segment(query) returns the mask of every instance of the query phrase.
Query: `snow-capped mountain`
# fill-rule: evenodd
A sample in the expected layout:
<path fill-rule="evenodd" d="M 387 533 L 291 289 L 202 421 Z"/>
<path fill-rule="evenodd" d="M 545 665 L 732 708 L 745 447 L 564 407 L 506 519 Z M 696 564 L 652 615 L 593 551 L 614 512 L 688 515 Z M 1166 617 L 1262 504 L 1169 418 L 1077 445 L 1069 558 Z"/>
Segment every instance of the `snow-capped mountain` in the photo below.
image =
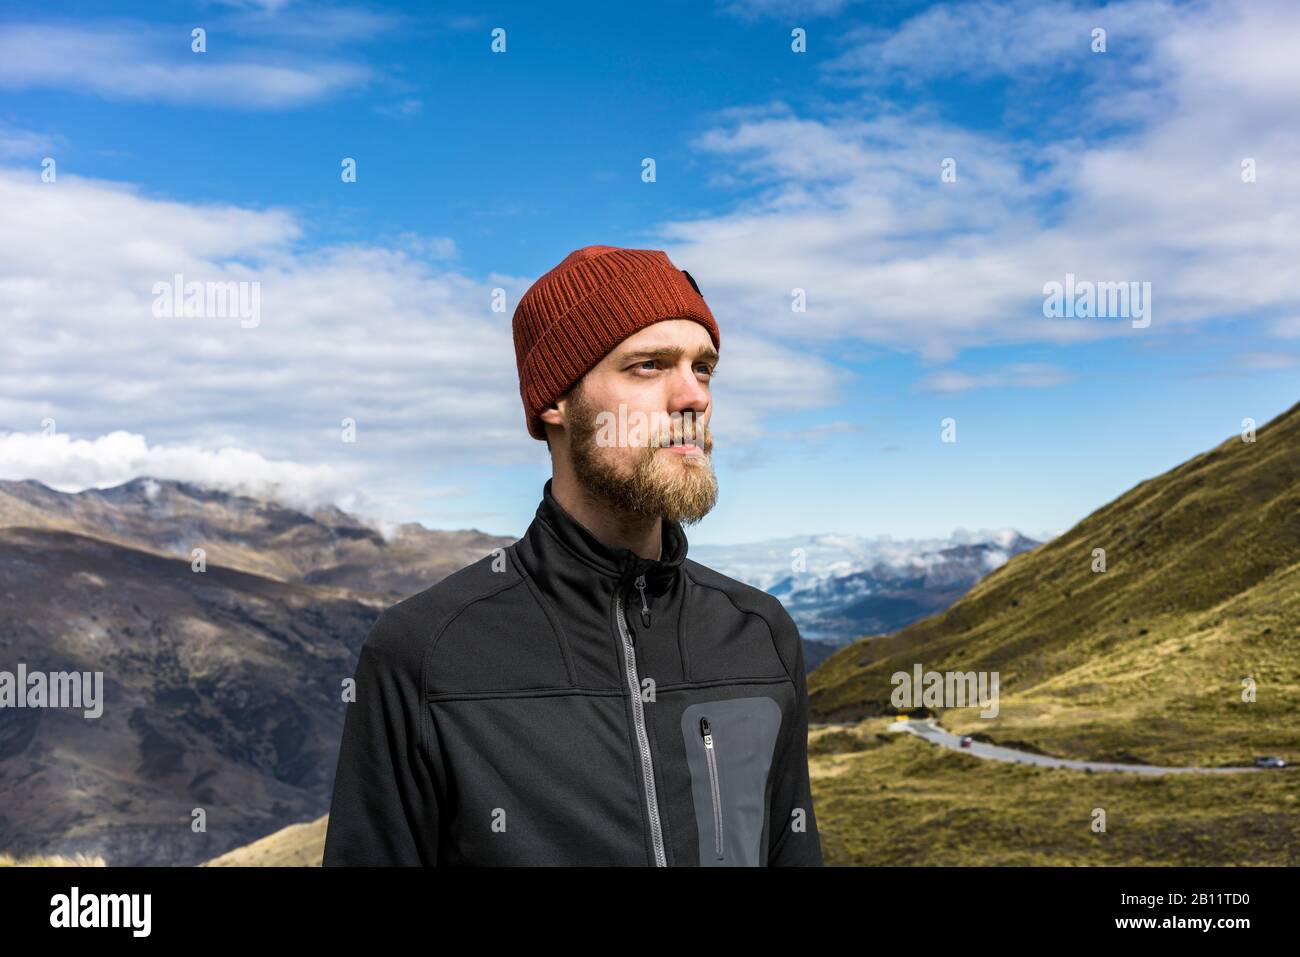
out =
<path fill-rule="evenodd" d="M 978 532 L 959 531 L 947 539 L 898 540 L 886 535 L 874 538 L 829 534 L 798 536 L 737 545 L 690 545 L 690 557 L 720 572 L 760 588 L 780 598 L 800 628 L 804 641 L 827 643 L 827 653 L 864 635 L 889 633 L 947 607 L 983 577 L 1018 554 L 1041 544 L 1011 529 Z M 808 668 L 814 667 L 815 648 L 809 648 Z"/>

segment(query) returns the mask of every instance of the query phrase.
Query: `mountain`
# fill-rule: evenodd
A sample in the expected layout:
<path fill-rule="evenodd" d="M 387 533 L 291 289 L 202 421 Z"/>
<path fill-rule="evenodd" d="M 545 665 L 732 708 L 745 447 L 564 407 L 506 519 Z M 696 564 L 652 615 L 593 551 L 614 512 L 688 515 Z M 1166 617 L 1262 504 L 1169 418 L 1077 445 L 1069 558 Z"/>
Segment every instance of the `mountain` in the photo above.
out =
<path fill-rule="evenodd" d="M 1207 765 L 1248 762 L 1255 753 L 1300 759 L 1300 481 L 1300 403 L 1258 429 L 1253 443 L 1237 436 L 1134 488 L 1039 548 L 1018 555 L 984 578 L 950 608 L 888 636 L 864 639 L 838 651 L 809 676 L 810 712 L 813 721 L 855 720 L 891 712 L 892 674 L 922 665 L 926 671 L 997 671 L 1000 682 L 1000 715 L 981 719 L 976 708 L 948 711 L 942 720 L 952 731 L 982 731 L 997 743 L 1016 744 L 1071 758 Z M 1104 549 L 1105 571 L 1094 571 L 1096 549 Z M 1242 698 L 1253 687 L 1254 701 Z"/>
<path fill-rule="evenodd" d="M 977 535 L 964 535 L 945 540 L 896 540 L 886 535 L 873 539 L 842 535 L 798 536 L 743 545 L 692 545 L 691 556 L 721 572 L 765 590 L 781 599 L 801 631 L 809 671 L 842 646 L 860 637 L 893 632 L 948 607 L 986 575 L 1015 556 L 1041 544 L 1009 529 Z"/>
<path fill-rule="evenodd" d="M 388 604 L 412 594 L 511 540 L 477 531 L 433 531 L 414 523 L 401 525 L 391 537 L 332 506 L 307 514 L 271 501 L 205 488 L 187 483 L 141 477 L 112 488 L 63 494 L 34 481 L 0 481 L 0 525 L 62 529 L 189 562 L 194 548 L 205 549 L 207 562 L 280 581 L 340 586 L 351 590 L 364 600 Z"/>
<path fill-rule="evenodd" d="M 103 714 L 95 719 L 68 708 L 7 708 L 0 729 L 0 848 L 15 855 L 98 853 L 112 865 L 194 864 L 326 811 L 345 709 L 340 683 L 352 675 L 358 650 L 380 609 L 513 540 L 472 531 L 443 533 L 405 525 L 390 540 L 335 509 L 308 515 L 267 502 L 172 482 L 139 479 L 118 488 L 67 495 L 33 482 L 0 482 L 0 669 L 103 673 Z M 206 571 L 193 570 L 190 549 L 206 550 Z M 207 819 L 203 830 L 191 828 L 196 809 Z"/>

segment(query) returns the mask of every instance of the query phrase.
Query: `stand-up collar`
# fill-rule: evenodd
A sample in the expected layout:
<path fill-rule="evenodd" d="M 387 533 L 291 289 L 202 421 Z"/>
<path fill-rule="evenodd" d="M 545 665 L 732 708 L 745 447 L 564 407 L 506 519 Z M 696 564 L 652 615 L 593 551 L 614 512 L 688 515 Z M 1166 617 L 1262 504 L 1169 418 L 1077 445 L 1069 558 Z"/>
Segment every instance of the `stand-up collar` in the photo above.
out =
<path fill-rule="evenodd" d="M 548 479 L 544 485 L 542 499 L 536 512 L 536 520 L 552 533 L 562 546 L 576 558 L 592 566 L 604 575 L 621 580 L 644 574 L 647 582 L 661 585 L 675 577 L 683 564 L 688 548 L 688 542 L 680 523 L 663 519 L 661 556 L 658 560 L 643 558 L 628 548 L 607 546 L 560 505 L 552 495 L 552 480 Z"/>

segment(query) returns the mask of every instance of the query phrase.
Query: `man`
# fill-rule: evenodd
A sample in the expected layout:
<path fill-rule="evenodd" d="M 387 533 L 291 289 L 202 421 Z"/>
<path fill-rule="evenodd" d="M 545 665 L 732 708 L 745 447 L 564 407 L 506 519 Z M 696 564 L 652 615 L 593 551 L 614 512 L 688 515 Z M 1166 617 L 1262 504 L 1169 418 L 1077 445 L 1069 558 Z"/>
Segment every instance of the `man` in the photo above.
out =
<path fill-rule="evenodd" d="M 548 441 L 553 471 L 525 536 L 384 612 L 361 649 L 340 750 L 323 860 L 328 865 L 512 865 L 772 866 L 823 864 L 807 768 L 807 704 L 802 646 L 797 628 L 778 599 L 689 560 L 682 525 L 701 520 L 717 500 L 711 461 L 711 386 L 720 340 L 718 327 L 694 280 L 661 251 L 590 246 L 573 252 L 526 291 L 512 319 L 521 393 L 530 435 Z"/>

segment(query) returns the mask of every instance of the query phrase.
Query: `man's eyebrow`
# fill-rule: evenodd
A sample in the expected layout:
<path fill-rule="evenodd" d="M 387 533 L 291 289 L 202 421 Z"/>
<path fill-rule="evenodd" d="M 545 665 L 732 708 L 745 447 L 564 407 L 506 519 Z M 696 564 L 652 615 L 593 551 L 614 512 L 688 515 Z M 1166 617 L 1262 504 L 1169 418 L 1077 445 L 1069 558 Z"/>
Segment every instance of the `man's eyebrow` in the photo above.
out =
<path fill-rule="evenodd" d="M 687 352 L 684 348 L 677 346 L 669 346 L 653 349 L 642 349 L 626 353 L 621 356 L 622 362 L 641 361 L 648 359 L 659 359 L 671 361 L 677 361 Z M 719 358 L 718 352 L 711 347 L 705 346 L 695 352 L 695 361 L 706 360 L 715 364 Z"/>

